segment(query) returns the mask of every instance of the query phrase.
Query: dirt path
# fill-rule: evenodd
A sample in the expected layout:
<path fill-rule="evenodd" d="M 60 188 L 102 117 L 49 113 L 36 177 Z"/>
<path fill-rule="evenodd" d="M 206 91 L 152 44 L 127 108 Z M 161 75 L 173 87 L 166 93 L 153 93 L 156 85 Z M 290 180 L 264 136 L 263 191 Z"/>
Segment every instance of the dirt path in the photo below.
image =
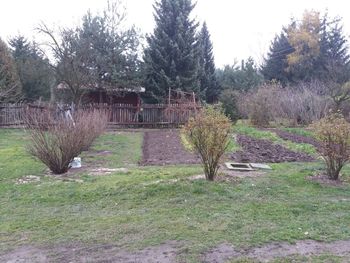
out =
<path fill-rule="evenodd" d="M 156 130 L 154 131 L 147 131 L 144 133 L 143 152 L 143 159 L 141 163 L 143 165 L 158 165 L 181 164 L 193 164 L 200 163 L 199 158 L 185 149 L 182 144 L 178 130 Z"/>
<path fill-rule="evenodd" d="M 62 246 L 46 247 L 23 246 L 15 249 L 4 254 L 0 254 L 0 262 L 16 262 L 20 263 L 29 262 L 35 262 L 39 263 L 50 262 L 118 262 L 129 263 L 133 262 L 144 263 L 154 262 L 165 263 L 177 262 L 176 257 L 180 254 L 182 258 L 186 258 L 185 251 L 189 249 L 184 243 L 173 241 L 168 241 L 161 245 L 150 247 L 134 252 L 122 249 L 116 246 L 107 244 L 103 245 L 86 246 L 75 244 L 66 244 Z M 292 256 L 314 256 L 327 254 L 344 257 L 346 260 L 350 260 L 350 240 L 346 241 L 336 241 L 329 243 L 320 242 L 311 240 L 298 241 L 294 244 L 284 243 L 275 243 L 267 244 L 263 246 L 244 249 L 237 248 L 227 243 L 221 244 L 203 253 L 198 259 L 202 262 L 225 262 L 231 259 L 249 258 L 258 262 L 267 262 L 279 258 L 284 258 Z"/>
<path fill-rule="evenodd" d="M 264 162 L 269 163 L 292 162 L 307 162 L 314 161 L 313 157 L 304 153 L 295 152 L 277 144 L 273 144 L 271 141 L 267 140 L 253 138 L 249 136 L 241 135 L 237 135 L 237 141 L 242 148 L 242 150 L 236 152 L 231 155 L 231 157 L 234 161 L 243 162 Z"/>
<path fill-rule="evenodd" d="M 310 240 L 296 242 L 296 244 L 282 243 L 274 243 L 265 245 L 265 246 L 253 248 L 246 250 L 237 249 L 231 245 L 226 243 L 220 245 L 212 249 L 203 255 L 203 262 L 224 262 L 230 259 L 237 258 L 248 258 L 256 260 L 259 262 L 268 262 L 277 258 L 283 258 L 295 255 L 302 256 L 308 256 L 326 254 L 339 256 L 343 256 L 350 260 L 350 241 L 337 241 L 330 243 L 326 243 Z"/>
<path fill-rule="evenodd" d="M 175 258 L 179 249 L 179 243 L 175 241 L 170 241 L 161 245 L 147 248 L 135 252 L 131 252 L 112 245 L 100 245 L 88 247 L 75 244 L 65 245 L 66 246 L 45 247 L 41 248 L 30 246 L 25 246 L 18 248 L 3 255 L 0 255 L 0 262 L 15 263 L 19 263 L 34 262 L 38 263 L 55 262 L 121 262 L 125 263 L 146 262 L 158 262 L 167 263 L 176 262 Z"/>

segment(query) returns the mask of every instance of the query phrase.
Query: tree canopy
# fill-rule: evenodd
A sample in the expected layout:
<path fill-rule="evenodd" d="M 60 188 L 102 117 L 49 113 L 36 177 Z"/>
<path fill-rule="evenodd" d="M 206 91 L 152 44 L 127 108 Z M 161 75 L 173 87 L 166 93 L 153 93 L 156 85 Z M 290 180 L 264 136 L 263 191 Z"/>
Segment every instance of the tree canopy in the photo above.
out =
<path fill-rule="evenodd" d="M 314 79 L 318 79 L 326 82 L 330 81 L 343 82 L 347 81 L 349 74 L 349 59 L 347 41 L 342 28 L 340 18 L 330 18 L 327 13 L 322 16 L 319 12 L 313 11 L 305 11 L 300 21 L 293 20 L 288 26 L 283 28 L 282 32 L 273 41 L 266 59 L 261 71 L 266 80 L 270 80 L 274 79 L 280 81 L 284 84 L 289 83 L 294 83 L 300 81 L 310 81 Z"/>
<path fill-rule="evenodd" d="M 202 96 L 204 97 L 204 94 L 207 102 L 215 102 L 218 98 L 220 91 L 215 72 L 216 69 L 214 59 L 213 50 L 213 46 L 210 38 L 210 34 L 208 30 L 206 22 L 204 22 L 200 31 L 199 36 L 199 47 L 200 51 L 199 62 L 200 67 L 199 70 L 200 88 Z"/>
<path fill-rule="evenodd" d="M 70 90 L 72 97 L 72 101 L 76 104 L 80 104 L 84 94 L 89 89 L 103 89 L 109 91 L 118 90 L 126 88 L 134 87 L 140 83 L 139 61 L 139 36 L 134 27 L 125 30 L 123 23 L 125 18 L 125 14 L 121 10 L 120 2 L 110 2 L 102 15 L 93 15 L 89 12 L 82 18 L 82 25 L 70 28 L 65 28 L 60 30 L 56 36 L 53 30 L 44 25 L 39 30 L 50 38 L 50 45 L 55 61 L 52 65 L 55 69 L 58 82 L 63 84 Z"/>
<path fill-rule="evenodd" d="M 14 60 L 10 50 L 4 41 L 0 40 L 0 102 L 15 102 L 21 98 L 21 83 L 18 74 L 15 61 Z"/>
<path fill-rule="evenodd" d="M 31 43 L 23 36 L 19 35 L 20 36 L 13 37 L 9 42 L 12 49 L 12 52 L 18 71 L 19 78 L 22 86 L 22 93 L 23 99 L 34 101 L 40 98 L 46 99 L 46 100 L 50 98 L 50 92 L 55 83 L 54 75 L 49 63 L 48 59 L 44 57 L 43 53 L 39 50 L 38 46 L 35 42 Z"/>
<path fill-rule="evenodd" d="M 198 41 L 196 35 L 196 30 L 199 24 L 194 20 L 189 17 L 195 5 L 189 0 L 158 0 L 154 6 L 154 17 L 156 24 L 153 34 L 147 37 L 148 46 L 144 52 L 145 87 L 149 95 L 157 101 L 161 101 L 165 98 L 169 88 L 182 91 L 200 93 L 199 72 L 199 54 Z"/>

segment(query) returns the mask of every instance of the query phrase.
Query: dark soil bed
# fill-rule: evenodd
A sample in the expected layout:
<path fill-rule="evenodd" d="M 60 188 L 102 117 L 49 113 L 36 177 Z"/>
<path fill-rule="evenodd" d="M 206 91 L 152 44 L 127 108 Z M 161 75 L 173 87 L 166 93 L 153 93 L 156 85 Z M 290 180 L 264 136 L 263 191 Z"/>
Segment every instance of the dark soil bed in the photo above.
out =
<path fill-rule="evenodd" d="M 143 158 L 140 165 L 158 165 L 181 164 L 195 164 L 200 163 L 199 158 L 185 149 L 181 142 L 180 134 L 178 130 L 157 130 L 153 131 L 147 131 L 144 133 L 143 148 Z"/>
<path fill-rule="evenodd" d="M 242 148 L 243 149 L 232 154 L 231 153 L 231 157 L 234 161 L 241 162 L 265 162 L 269 163 L 292 162 L 307 162 L 314 161 L 313 157 L 304 153 L 295 152 L 277 144 L 273 144 L 273 143 L 267 140 L 257 139 L 247 136 L 241 135 L 237 135 L 237 141 Z"/>
<path fill-rule="evenodd" d="M 273 132 L 274 132 L 281 138 L 285 140 L 288 140 L 297 143 L 304 143 L 313 145 L 316 148 L 320 147 L 320 143 L 316 140 L 313 138 L 300 135 L 277 129 L 268 129 Z"/>

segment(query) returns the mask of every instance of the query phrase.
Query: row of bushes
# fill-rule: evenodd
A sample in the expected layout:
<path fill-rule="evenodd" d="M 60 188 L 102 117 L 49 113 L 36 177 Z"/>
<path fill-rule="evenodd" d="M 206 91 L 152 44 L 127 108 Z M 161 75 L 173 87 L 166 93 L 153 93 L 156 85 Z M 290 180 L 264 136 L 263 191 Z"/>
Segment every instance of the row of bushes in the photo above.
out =
<path fill-rule="evenodd" d="M 224 107 L 226 114 L 234 121 L 241 118 L 249 118 L 254 126 L 267 126 L 272 122 L 279 123 L 290 126 L 301 125 L 307 125 L 326 116 L 331 109 L 341 110 L 346 116 L 349 111 L 344 103 L 340 104 L 335 100 L 340 97 L 334 94 L 339 91 L 333 86 L 318 82 L 313 82 L 306 84 L 300 84 L 296 86 L 286 87 L 282 87 L 280 84 L 274 83 L 265 84 L 246 93 L 242 93 L 232 90 L 226 90 L 221 94 L 220 99 Z"/>

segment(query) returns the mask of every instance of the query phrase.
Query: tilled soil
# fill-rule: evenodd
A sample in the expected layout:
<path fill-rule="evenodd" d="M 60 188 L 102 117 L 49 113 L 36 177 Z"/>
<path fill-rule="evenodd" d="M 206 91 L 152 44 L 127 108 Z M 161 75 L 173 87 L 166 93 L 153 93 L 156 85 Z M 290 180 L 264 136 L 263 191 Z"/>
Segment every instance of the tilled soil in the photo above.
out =
<path fill-rule="evenodd" d="M 285 140 L 288 140 L 297 143 L 301 143 L 310 144 L 317 148 L 321 147 L 320 146 L 320 143 L 316 140 L 313 138 L 300 135 L 277 129 L 268 129 L 271 131 L 275 133 L 281 138 Z"/>
<path fill-rule="evenodd" d="M 258 162 L 269 163 L 292 162 L 307 162 L 314 161 L 313 157 L 307 154 L 293 151 L 286 148 L 278 144 L 274 144 L 270 141 L 261 139 L 256 139 L 249 136 L 241 135 L 237 135 L 237 142 L 243 149 L 232 154 L 231 153 L 231 157 L 234 161 L 241 162 Z"/>
<path fill-rule="evenodd" d="M 178 130 L 157 130 L 153 131 L 147 131 L 144 133 L 143 148 L 143 158 L 140 165 L 158 165 L 181 164 L 195 164 L 200 163 L 200 159 L 195 154 L 191 153 L 185 149 L 181 142 L 180 134 Z"/>

